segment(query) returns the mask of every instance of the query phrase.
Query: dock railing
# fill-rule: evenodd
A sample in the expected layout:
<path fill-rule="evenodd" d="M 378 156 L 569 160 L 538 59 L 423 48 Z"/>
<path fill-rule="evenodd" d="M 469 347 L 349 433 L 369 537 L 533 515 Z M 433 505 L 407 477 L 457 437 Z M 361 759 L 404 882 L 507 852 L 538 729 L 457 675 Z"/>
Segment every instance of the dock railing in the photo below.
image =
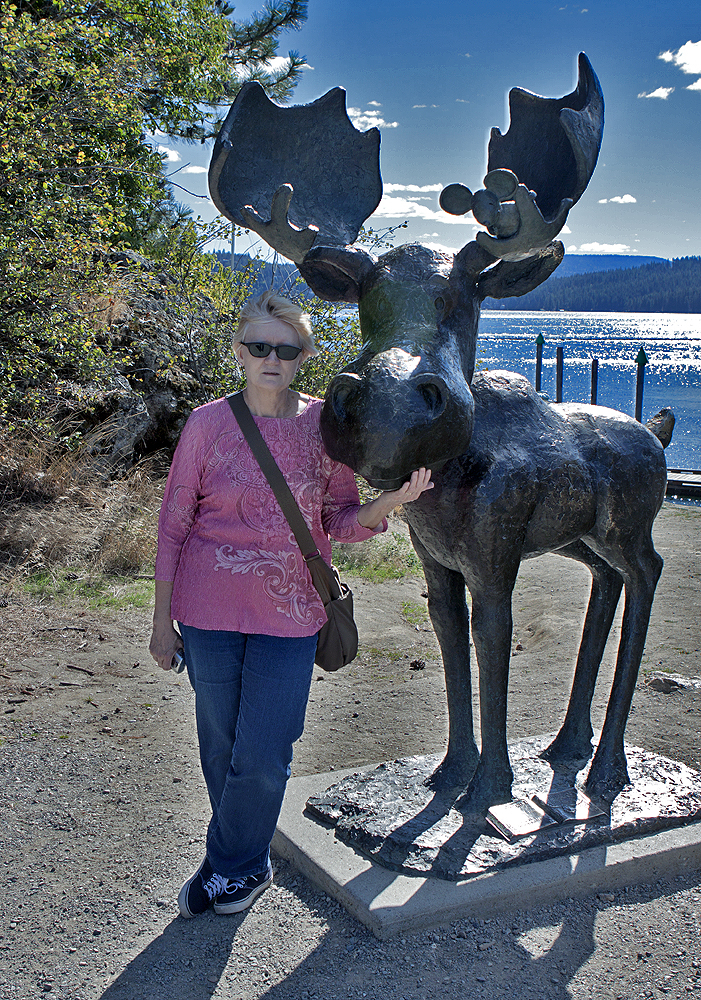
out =
<path fill-rule="evenodd" d="M 635 403 L 635 418 L 638 422 L 642 422 L 642 415 L 644 384 L 644 370 L 649 361 L 642 345 L 636 358 L 637 369 Z M 556 348 L 556 371 L 555 375 L 556 389 L 556 403 L 563 402 L 564 364 L 564 346 L 559 344 Z M 542 362 L 543 346 L 545 342 L 543 335 L 539 333 L 536 339 L 536 355 L 535 386 L 536 392 L 542 392 Z M 591 384 L 590 401 L 592 405 L 597 405 L 598 391 L 599 358 L 591 357 Z"/>

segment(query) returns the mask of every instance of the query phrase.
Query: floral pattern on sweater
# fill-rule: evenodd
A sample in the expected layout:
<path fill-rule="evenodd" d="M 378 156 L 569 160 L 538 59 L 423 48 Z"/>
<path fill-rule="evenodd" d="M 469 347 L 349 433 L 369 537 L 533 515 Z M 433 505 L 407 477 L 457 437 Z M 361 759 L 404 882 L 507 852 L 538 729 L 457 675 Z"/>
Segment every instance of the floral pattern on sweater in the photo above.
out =
<path fill-rule="evenodd" d="M 289 636 L 314 635 L 327 619 L 297 543 L 271 489 L 242 434 L 225 398 L 195 409 L 190 416 L 177 447 L 166 486 L 160 517 L 156 580 L 173 580 L 172 617 L 194 627 Z M 322 400 L 311 399 L 301 414 L 293 418 L 254 418 L 288 483 L 324 559 L 331 561 L 330 537 L 345 542 L 363 540 L 377 533 L 358 524 L 359 497 L 351 469 L 330 459 L 323 447 L 319 427 Z"/>

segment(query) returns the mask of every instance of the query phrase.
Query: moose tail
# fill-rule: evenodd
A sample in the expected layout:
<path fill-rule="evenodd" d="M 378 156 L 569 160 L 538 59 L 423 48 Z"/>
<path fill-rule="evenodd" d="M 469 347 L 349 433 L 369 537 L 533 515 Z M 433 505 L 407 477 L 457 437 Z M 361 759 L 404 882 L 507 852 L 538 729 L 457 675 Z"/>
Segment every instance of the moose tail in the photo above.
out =
<path fill-rule="evenodd" d="M 645 426 L 659 439 L 664 449 L 670 444 L 675 423 L 675 417 L 673 411 L 669 408 L 665 407 L 647 421 Z"/>

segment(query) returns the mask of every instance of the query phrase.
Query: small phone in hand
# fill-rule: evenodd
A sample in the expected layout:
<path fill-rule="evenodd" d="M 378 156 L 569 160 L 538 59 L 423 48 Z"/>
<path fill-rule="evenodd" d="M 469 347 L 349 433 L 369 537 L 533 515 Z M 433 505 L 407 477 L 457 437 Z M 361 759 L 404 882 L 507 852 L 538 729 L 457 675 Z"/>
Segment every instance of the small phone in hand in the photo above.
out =
<path fill-rule="evenodd" d="M 178 649 L 173 656 L 171 663 L 171 670 L 177 673 L 182 673 L 186 666 L 184 655 L 182 649 Z"/>

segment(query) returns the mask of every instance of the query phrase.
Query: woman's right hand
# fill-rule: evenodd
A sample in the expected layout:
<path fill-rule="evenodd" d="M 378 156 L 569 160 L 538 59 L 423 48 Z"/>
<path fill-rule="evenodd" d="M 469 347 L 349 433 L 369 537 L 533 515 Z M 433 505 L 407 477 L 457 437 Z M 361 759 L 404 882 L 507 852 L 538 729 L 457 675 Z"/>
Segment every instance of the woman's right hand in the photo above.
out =
<path fill-rule="evenodd" d="M 164 671 L 171 669 L 173 657 L 176 651 L 183 648 L 183 643 L 180 636 L 173 626 L 172 621 L 163 622 L 154 622 L 149 648 L 150 653 Z"/>
<path fill-rule="evenodd" d="M 153 630 L 149 647 L 149 651 L 160 667 L 165 670 L 171 669 L 173 657 L 176 651 L 183 648 L 183 643 L 180 635 L 175 629 L 171 618 L 170 609 L 173 586 L 172 582 L 155 580 L 155 605 L 153 623 Z"/>

